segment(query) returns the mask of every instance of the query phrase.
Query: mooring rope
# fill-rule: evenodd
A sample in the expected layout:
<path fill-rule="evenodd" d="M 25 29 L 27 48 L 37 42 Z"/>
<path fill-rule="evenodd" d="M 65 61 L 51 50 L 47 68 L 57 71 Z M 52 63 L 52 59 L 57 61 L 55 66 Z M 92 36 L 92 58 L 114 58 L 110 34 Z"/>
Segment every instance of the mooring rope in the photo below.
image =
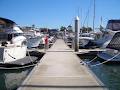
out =
<path fill-rule="evenodd" d="M 11 55 L 7 52 L 6 52 L 11 58 L 16 59 L 16 58 Z"/>
<path fill-rule="evenodd" d="M 29 57 L 32 64 L 34 64 L 33 61 L 33 60 L 30 55 L 29 51 L 27 51 Z"/>
<path fill-rule="evenodd" d="M 91 60 L 85 63 L 87 63 L 88 64 L 92 62 L 97 59 L 97 56 Z"/>
<path fill-rule="evenodd" d="M 89 65 L 92 67 L 98 66 L 108 62 L 112 60 L 119 55 L 120 55 L 120 52 L 111 58 L 101 63 L 100 63 L 93 65 Z"/>

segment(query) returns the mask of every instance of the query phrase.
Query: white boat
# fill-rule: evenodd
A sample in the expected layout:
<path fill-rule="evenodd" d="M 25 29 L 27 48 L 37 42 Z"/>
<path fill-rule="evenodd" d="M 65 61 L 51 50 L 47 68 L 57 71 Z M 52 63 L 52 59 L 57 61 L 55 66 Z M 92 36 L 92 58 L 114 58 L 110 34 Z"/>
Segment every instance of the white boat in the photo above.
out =
<path fill-rule="evenodd" d="M 54 43 L 55 39 L 55 37 L 54 36 L 50 36 L 48 40 L 50 44 L 51 43 Z"/>
<path fill-rule="evenodd" d="M 99 44 L 102 44 L 102 48 L 106 48 L 106 51 L 105 51 L 98 53 L 98 57 L 102 58 L 102 60 L 105 60 L 110 62 L 111 61 L 116 61 L 114 62 L 119 61 L 120 61 L 120 20 L 109 20 L 105 31 L 104 32 L 103 37 L 100 41 L 99 39 Z"/>
<path fill-rule="evenodd" d="M 43 44 L 43 40 L 41 39 L 45 36 L 39 32 L 41 31 L 31 30 L 26 31 L 28 32 L 24 32 L 24 34 L 27 39 L 27 47 L 29 48 L 33 48 L 37 47 L 41 44 Z"/>
<path fill-rule="evenodd" d="M 26 55 L 27 46 L 26 43 L 26 38 L 22 35 L 23 33 L 17 25 L 16 27 L 16 24 L 12 21 L 4 18 L 0 18 L 0 63 L 3 64 L 7 63 L 11 63 L 20 59 L 24 58 Z"/>
<path fill-rule="evenodd" d="M 79 37 L 79 46 L 81 47 L 85 47 L 89 42 L 94 40 L 94 36 L 93 38 L 92 34 L 88 33 L 81 33 Z"/>

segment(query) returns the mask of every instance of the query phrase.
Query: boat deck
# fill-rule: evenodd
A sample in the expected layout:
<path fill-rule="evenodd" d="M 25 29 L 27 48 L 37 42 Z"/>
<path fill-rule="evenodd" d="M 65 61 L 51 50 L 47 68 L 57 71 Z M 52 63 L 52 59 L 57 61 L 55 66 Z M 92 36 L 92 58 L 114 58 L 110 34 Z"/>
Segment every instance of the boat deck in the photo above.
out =
<path fill-rule="evenodd" d="M 104 89 L 106 90 L 105 86 L 101 83 L 99 79 L 85 66 L 80 64 L 81 59 L 77 57 L 73 50 L 72 50 L 65 44 L 63 40 L 59 39 L 55 42 L 55 43 L 46 53 L 40 61 L 34 68 L 28 76 L 20 86 L 18 89 L 19 90 L 104 90 Z"/>

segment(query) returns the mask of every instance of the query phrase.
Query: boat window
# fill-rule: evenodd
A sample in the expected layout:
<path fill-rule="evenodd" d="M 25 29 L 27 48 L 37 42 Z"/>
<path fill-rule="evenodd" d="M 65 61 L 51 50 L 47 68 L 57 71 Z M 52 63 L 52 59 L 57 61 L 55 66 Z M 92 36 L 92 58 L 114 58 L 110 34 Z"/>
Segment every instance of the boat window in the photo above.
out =
<path fill-rule="evenodd" d="M 3 25 L 0 24 L 0 28 L 3 28 Z"/>
<path fill-rule="evenodd" d="M 8 40 L 9 42 L 12 38 L 12 34 L 8 34 Z"/>
<path fill-rule="evenodd" d="M 13 34 L 0 33 L 0 41 L 11 41 L 11 40 L 13 36 Z"/>
<path fill-rule="evenodd" d="M 22 45 L 27 45 L 27 43 L 28 42 L 24 41 L 23 40 Z"/>
<path fill-rule="evenodd" d="M 108 48 L 115 49 L 120 51 L 120 32 L 119 32 L 115 34 L 110 42 L 107 47 Z"/>
<path fill-rule="evenodd" d="M 83 34 L 79 36 L 85 37 L 89 37 L 91 36 L 87 34 Z"/>
<path fill-rule="evenodd" d="M 120 30 L 120 23 L 115 22 L 113 23 L 108 23 L 107 27 L 105 28 L 115 31 Z"/>
<path fill-rule="evenodd" d="M 21 34 L 23 33 L 17 33 L 13 34 L 15 36 L 13 37 L 19 36 L 23 35 Z"/>
<path fill-rule="evenodd" d="M 4 33 L 0 33 L 0 41 L 4 41 L 8 40 L 8 35 Z"/>
<path fill-rule="evenodd" d="M 0 25 L 0 29 L 5 28 L 5 25 L 1 24 Z"/>

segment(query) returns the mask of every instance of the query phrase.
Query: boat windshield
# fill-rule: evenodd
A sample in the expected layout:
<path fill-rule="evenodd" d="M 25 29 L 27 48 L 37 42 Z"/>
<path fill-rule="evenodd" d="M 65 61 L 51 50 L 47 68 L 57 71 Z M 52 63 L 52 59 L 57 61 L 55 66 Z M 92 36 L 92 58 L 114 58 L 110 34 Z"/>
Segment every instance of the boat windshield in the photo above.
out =
<path fill-rule="evenodd" d="M 106 28 L 111 30 L 116 31 L 120 30 L 120 20 L 109 20 Z"/>
<path fill-rule="evenodd" d="M 11 41 L 12 38 L 17 36 L 21 36 L 23 34 L 19 33 L 10 34 L 4 33 L 0 33 L 0 41 Z"/>
<path fill-rule="evenodd" d="M 12 37 L 21 36 L 24 34 L 22 33 L 16 33 L 12 34 L 14 36 Z"/>

